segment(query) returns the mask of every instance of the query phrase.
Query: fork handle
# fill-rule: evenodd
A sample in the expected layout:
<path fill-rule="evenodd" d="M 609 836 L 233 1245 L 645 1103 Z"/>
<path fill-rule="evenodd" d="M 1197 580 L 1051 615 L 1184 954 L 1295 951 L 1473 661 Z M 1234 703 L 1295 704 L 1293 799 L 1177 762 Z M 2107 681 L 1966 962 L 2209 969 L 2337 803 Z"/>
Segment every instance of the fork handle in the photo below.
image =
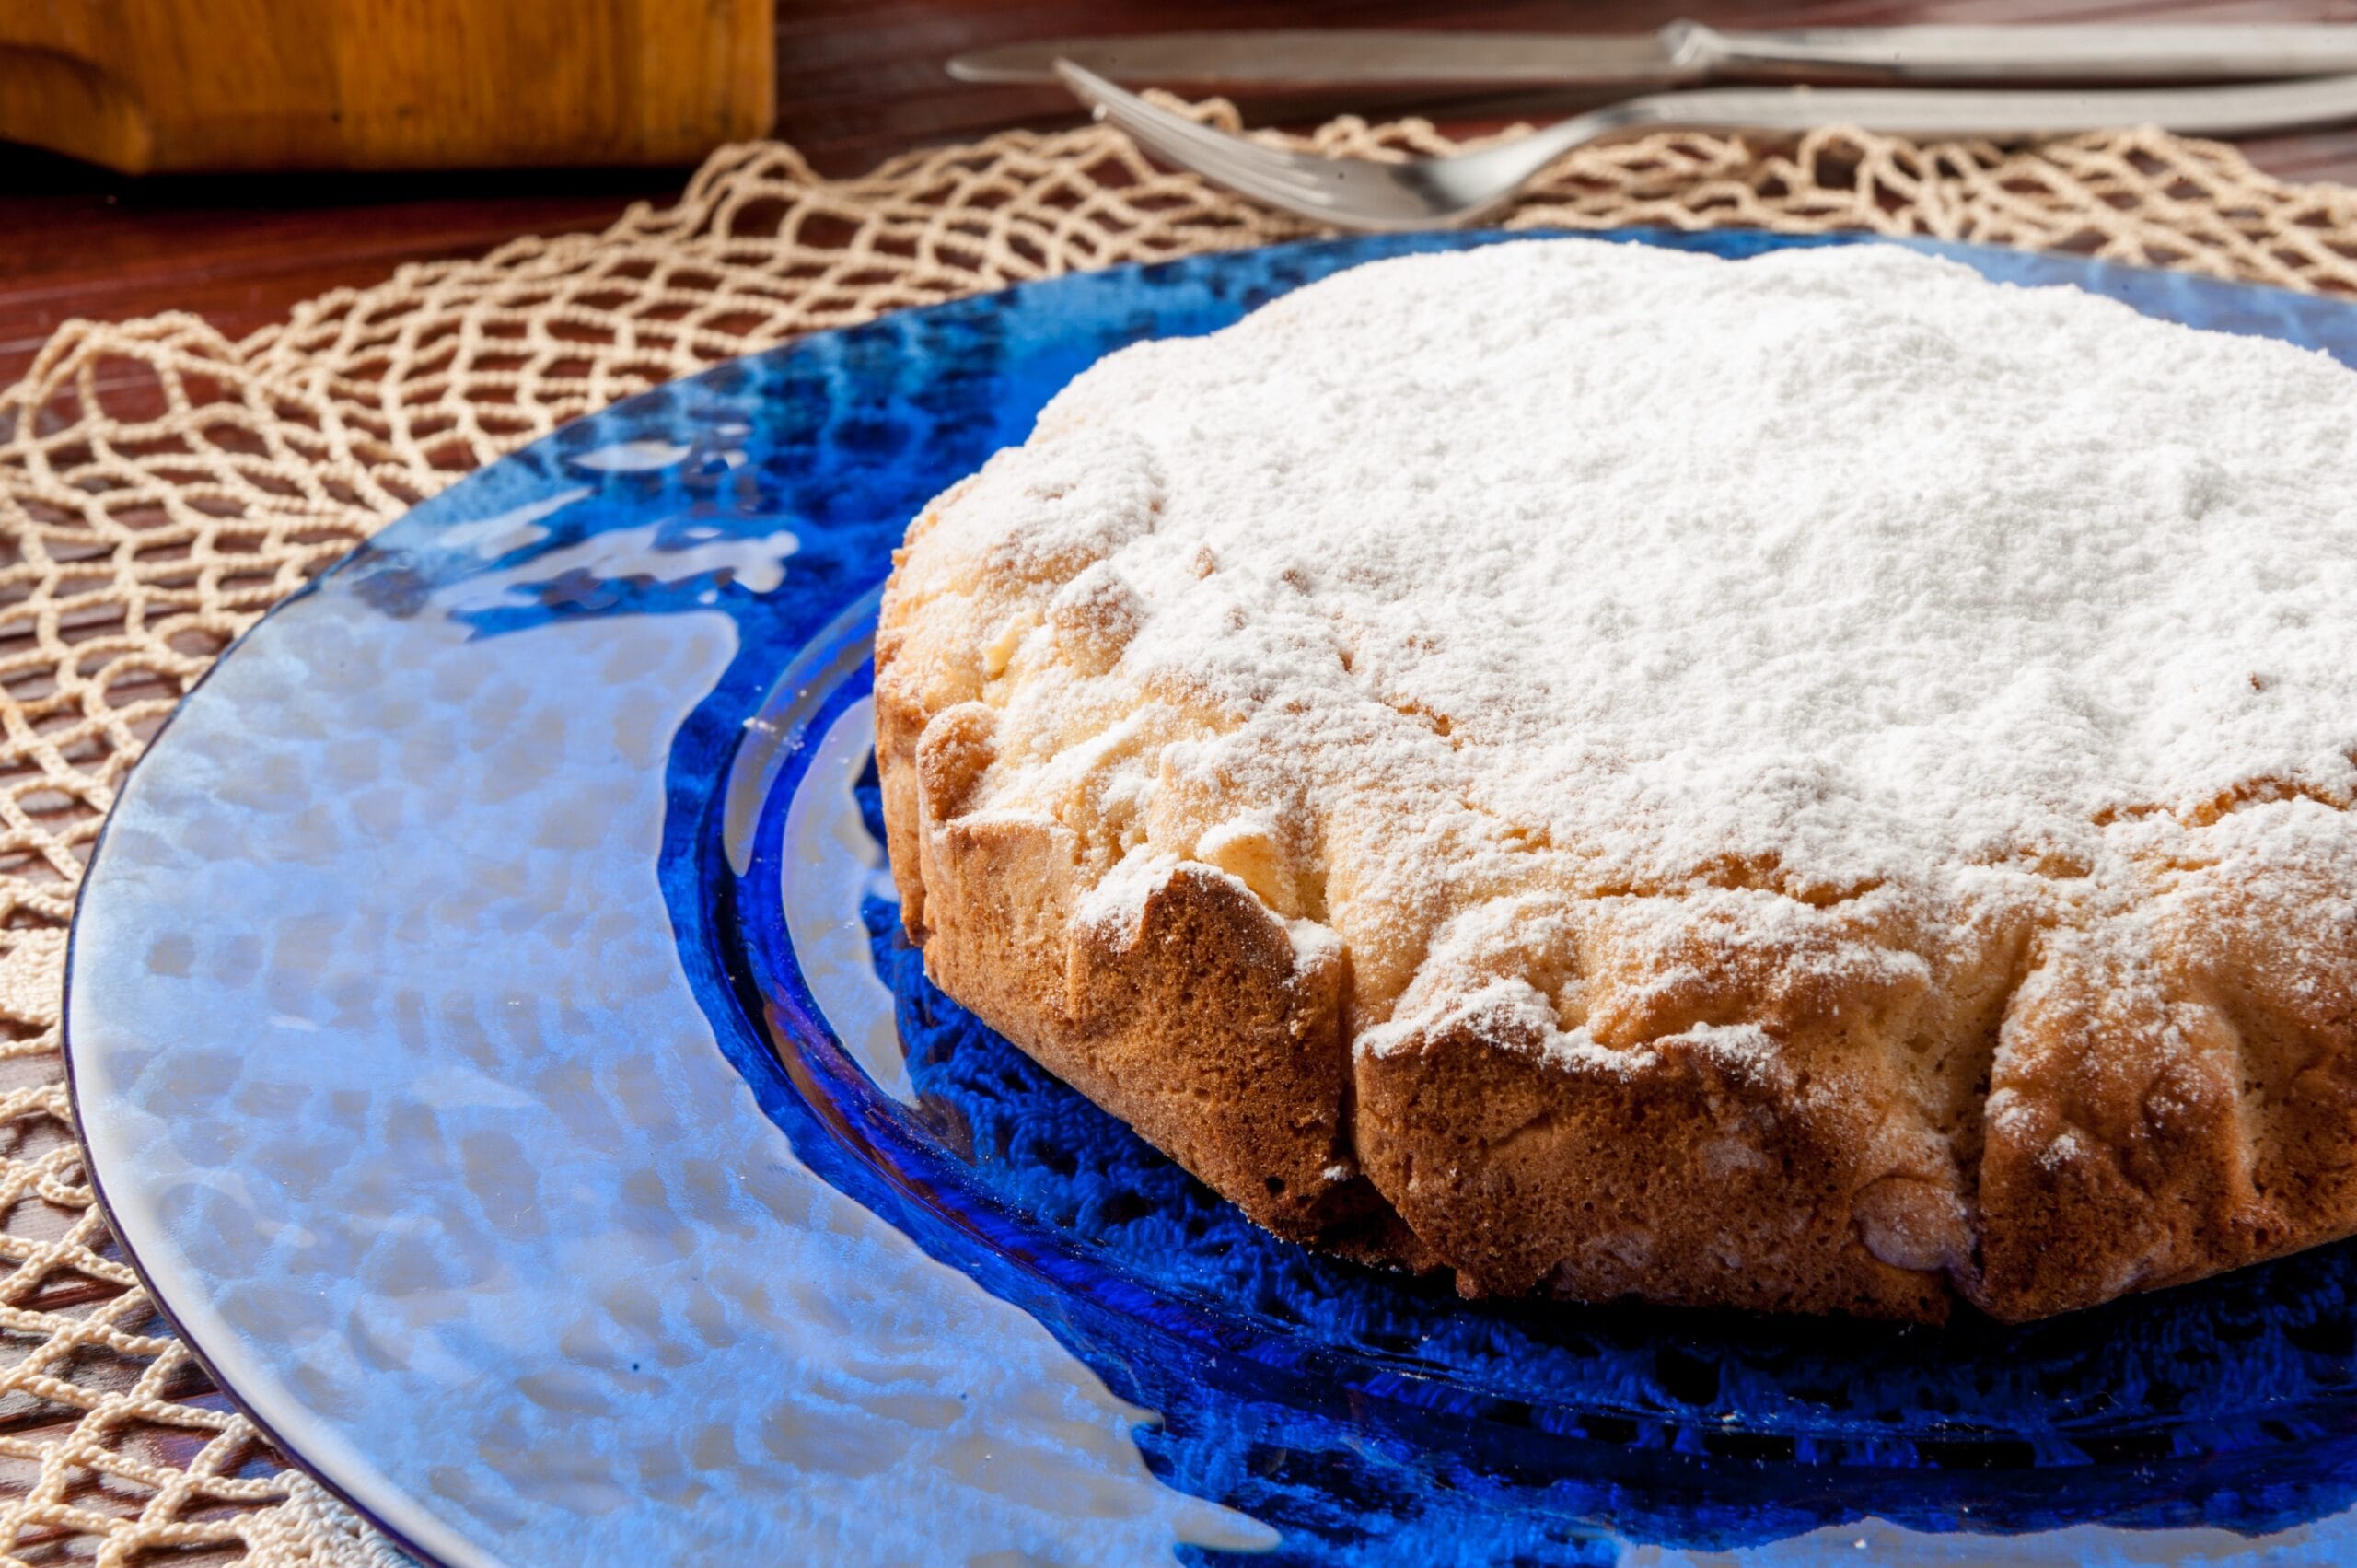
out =
<path fill-rule="evenodd" d="M 2153 124 L 2178 134 L 2233 137 L 2357 118 L 2357 75 L 2237 87 L 2082 91 L 1936 90 L 1827 88 L 1724 87 L 1643 97 L 1565 122 L 1531 140 L 1563 138 L 1562 151 L 1615 131 L 1662 127 L 1736 130 L 1805 131 L 1839 123 L 1902 135 L 2017 137 Z"/>
<path fill-rule="evenodd" d="M 1708 80 L 1738 77 L 1797 78 L 1899 85 L 1963 82 L 2053 82 L 2273 79 L 2357 73 L 2357 25 L 2131 25 L 1914 26 L 1894 29 L 1822 29 L 1761 32 L 1723 31 L 1689 21 L 1665 28 L 1662 40 L 1675 59 Z"/>

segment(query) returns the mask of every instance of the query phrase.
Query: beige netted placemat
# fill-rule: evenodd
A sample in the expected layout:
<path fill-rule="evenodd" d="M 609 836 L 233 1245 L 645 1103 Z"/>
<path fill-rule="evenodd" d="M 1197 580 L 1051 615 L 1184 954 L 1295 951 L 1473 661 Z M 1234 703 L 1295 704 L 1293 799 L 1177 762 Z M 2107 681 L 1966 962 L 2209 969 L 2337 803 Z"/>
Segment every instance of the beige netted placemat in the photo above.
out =
<path fill-rule="evenodd" d="M 334 292 L 239 343 L 187 316 L 64 327 L 0 405 L 0 1564 L 85 1559 L 350 1564 L 391 1562 L 390 1551 L 259 1442 L 158 1319 L 95 1211 L 71 1131 L 58 1049 L 64 931 L 82 863 L 123 773 L 165 713 L 231 638 L 276 601 L 416 499 L 565 420 L 657 381 L 817 329 L 1057 272 L 1257 244 L 1309 232 L 1188 178 L 1153 169 L 1116 133 L 1096 127 L 911 154 L 853 180 L 821 180 L 786 146 L 753 144 L 717 152 L 674 207 L 635 207 L 604 234 L 513 241 L 485 259 L 406 267 L 377 287 Z M 1719 135 L 1668 134 L 1573 155 L 1505 220 L 1511 226 L 1749 226 L 1794 232 L 1852 228 L 2063 250 L 2299 287 L 2357 293 L 2357 191 L 2277 182 L 2226 148 L 2138 130 L 2007 152 L 1985 144 L 1919 145 L 1835 129 L 1776 149 Z M 1430 125 L 1342 120 L 1306 139 L 1323 149 L 1403 154 L 1451 147 Z"/>

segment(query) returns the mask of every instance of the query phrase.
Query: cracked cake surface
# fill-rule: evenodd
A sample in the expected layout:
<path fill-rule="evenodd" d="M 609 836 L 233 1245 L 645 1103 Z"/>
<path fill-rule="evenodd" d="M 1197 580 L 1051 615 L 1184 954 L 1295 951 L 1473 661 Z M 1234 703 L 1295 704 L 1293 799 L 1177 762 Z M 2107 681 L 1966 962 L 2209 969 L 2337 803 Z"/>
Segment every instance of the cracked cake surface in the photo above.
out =
<path fill-rule="evenodd" d="M 877 645 L 878 754 L 903 914 L 943 988 L 1278 1233 L 1400 1265 L 1453 1269 L 1461 1289 L 1937 1319 L 1956 1298 L 2021 1319 L 2199 1276 L 2357 1230 L 2357 837 L 2347 810 L 2357 793 L 2357 374 L 2289 344 L 2183 329 L 2070 288 L 2020 289 L 1887 245 L 1783 250 L 1742 261 L 1605 242 L 1550 239 L 1368 264 L 1299 290 L 1220 333 L 1125 349 L 1074 379 L 1033 432 L 914 519 L 888 589 Z"/>

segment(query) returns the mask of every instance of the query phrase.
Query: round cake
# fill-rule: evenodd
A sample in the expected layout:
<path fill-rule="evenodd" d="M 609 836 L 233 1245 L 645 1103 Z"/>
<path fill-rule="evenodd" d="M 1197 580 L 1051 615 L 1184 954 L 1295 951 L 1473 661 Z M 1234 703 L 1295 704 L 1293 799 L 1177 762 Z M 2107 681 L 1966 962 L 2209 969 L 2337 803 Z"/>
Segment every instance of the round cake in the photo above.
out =
<path fill-rule="evenodd" d="M 1959 1300 L 2018 1321 L 2208 1274 L 2357 1231 L 2357 374 L 2304 349 L 2164 324 L 2073 288 L 2017 289 L 1890 245 L 1791 249 L 1736 262 L 1637 245 L 1555 239 L 1375 263 L 1305 287 L 1213 336 L 1130 347 L 1076 377 L 1034 430 L 913 520 L 886 595 L 877 648 L 878 758 L 905 923 L 941 988 L 1275 1233 L 1372 1260 L 1452 1271 L 1461 1290 L 1938 1320 Z"/>

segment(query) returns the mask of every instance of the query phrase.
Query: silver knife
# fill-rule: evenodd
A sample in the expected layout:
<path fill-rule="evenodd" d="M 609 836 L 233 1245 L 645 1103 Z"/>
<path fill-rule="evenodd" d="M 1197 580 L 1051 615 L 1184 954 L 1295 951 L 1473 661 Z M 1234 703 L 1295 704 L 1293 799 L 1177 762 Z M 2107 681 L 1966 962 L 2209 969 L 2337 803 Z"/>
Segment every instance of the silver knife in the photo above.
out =
<path fill-rule="evenodd" d="M 2316 76 L 2357 72 L 2357 25 L 2119 25 L 1927 26 L 1747 32 L 1722 30 L 1682 19 L 1649 34 L 1478 33 L 1361 29 L 1281 29 L 1062 39 L 1001 46 L 957 56 L 946 66 L 952 77 L 977 83 L 1055 82 L 1054 62 L 1061 57 L 1116 81 L 1206 86 L 1590 86 L 1657 89 L 1721 81 L 1759 80 L 1908 84 L 1984 82 L 2212 81 Z"/>

